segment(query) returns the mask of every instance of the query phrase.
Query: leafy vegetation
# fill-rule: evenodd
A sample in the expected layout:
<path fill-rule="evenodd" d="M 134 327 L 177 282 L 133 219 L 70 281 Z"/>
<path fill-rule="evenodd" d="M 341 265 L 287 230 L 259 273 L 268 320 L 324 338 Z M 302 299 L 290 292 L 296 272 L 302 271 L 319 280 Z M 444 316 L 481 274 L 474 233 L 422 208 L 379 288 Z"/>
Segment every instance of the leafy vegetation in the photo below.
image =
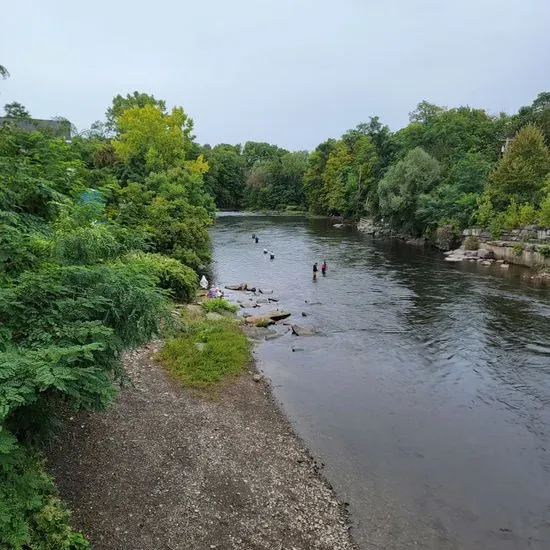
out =
<path fill-rule="evenodd" d="M 117 96 L 108 112 L 108 130 L 97 124 L 88 134 L 68 141 L 38 132 L 22 132 L 12 125 L 0 127 L 0 539 L 2 548 L 48 550 L 88 548 L 86 540 L 68 526 L 69 514 L 55 495 L 55 488 L 40 459 L 41 444 L 53 437 L 67 410 L 102 410 L 110 404 L 123 377 L 120 360 L 121 351 L 144 344 L 170 322 L 168 297 L 189 302 L 195 295 L 199 269 L 204 269 L 211 257 L 207 228 L 213 221 L 214 203 L 203 187 L 207 164 L 200 155 L 193 155 L 192 121 L 180 107 L 167 112 L 163 102 L 138 93 L 128 97 Z M 12 117 L 28 116 L 17 104 L 8 105 Z"/>
<path fill-rule="evenodd" d="M 159 359 L 166 368 L 185 385 L 198 388 L 206 388 L 230 375 L 239 373 L 250 359 L 250 352 L 248 339 L 240 328 L 236 325 L 232 319 L 224 319 L 214 321 L 204 320 L 188 321 L 183 332 L 176 337 L 167 341 L 159 354 Z"/>
<path fill-rule="evenodd" d="M 226 311 L 234 313 L 238 310 L 238 306 L 229 302 L 223 298 L 212 298 L 203 302 L 202 306 L 206 312 L 215 312 L 222 313 Z"/>

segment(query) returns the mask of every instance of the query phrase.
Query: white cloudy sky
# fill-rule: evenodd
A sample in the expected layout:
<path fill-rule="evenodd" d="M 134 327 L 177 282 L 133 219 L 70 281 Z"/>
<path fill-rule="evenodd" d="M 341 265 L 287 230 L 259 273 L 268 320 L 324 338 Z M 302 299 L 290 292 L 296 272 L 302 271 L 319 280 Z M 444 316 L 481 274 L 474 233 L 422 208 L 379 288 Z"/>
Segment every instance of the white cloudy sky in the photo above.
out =
<path fill-rule="evenodd" d="M 66 116 L 81 130 L 102 117 L 114 94 L 140 90 L 167 100 L 169 105 L 182 105 L 195 120 L 196 134 L 201 143 L 267 141 L 294 149 L 311 148 L 328 137 L 338 137 L 347 129 L 375 114 L 395 130 L 407 123 L 408 114 L 422 98 L 448 107 L 463 104 L 483 107 L 492 112 L 514 112 L 544 90 L 550 91 L 550 0 L 204 0 L 148 0 L 5 0 L 0 17 L 0 63 L 10 71 L 11 78 L 0 83 L 0 104 L 20 100 L 37 117 Z"/>

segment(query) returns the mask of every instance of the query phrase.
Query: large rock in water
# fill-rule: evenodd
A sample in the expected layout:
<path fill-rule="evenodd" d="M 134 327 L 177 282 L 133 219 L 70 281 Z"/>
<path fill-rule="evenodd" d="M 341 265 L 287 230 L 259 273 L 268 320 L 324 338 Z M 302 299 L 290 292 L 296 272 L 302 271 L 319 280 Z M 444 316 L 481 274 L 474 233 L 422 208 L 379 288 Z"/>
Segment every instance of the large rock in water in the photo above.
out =
<path fill-rule="evenodd" d="M 225 289 L 237 291 L 244 291 L 248 290 L 247 283 L 239 283 L 241 284 L 231 285 L 227 285 L 226 284 Z"/>
<path fill-rule="evenodd" d="M 288 317 L 292 314 L 282 311 L 274 311 L 272 312 L 268 312 L 258 316 L 253 316 L 246 318 L 246 323 L 250 324 L 267 326 Z"/>
<path fill-rule="evenodd" d="M 298 325 L 291 325 L 291 329 L 293 334 L 299 336 L 310 336 L 314 335 L 314 331 L 308 328 L 302 327 Z"/>
<path fill-rule="evenodd" d="M 283 311 L 276 310 L 274 311 L 268 312 L 263 315 L 273 320 L 274 321 L 278 321 L 287 318 L 291 315 L 291 313 Z"/>

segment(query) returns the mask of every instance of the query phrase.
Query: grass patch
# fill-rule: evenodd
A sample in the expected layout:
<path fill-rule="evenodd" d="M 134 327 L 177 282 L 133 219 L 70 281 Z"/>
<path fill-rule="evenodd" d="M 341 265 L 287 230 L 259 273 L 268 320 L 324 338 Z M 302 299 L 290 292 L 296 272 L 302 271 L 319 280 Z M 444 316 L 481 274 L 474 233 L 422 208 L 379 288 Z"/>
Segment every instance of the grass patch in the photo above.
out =
<path fill-rule="evenodd" d="M 163 366 L 187 386 L 198 388 L 205 388 L 220 381 L 230 375 L 240 373 L 249 361 L 250 357 L 250 347 L 248 339 L 239 327 L 230 319 L 213 321 L 204 320 L 187 323 L 184 332 L 166 342 L 158 357 Z"/>
<path fill-rule="evenodd" d="M 210 312 L 222 313 L 226 311 L 234 313 L 238 310 L 238 306 L 229 302 L 223 298 L 212 298 L 203 302 L 202 306 L 207 313 Z"/>

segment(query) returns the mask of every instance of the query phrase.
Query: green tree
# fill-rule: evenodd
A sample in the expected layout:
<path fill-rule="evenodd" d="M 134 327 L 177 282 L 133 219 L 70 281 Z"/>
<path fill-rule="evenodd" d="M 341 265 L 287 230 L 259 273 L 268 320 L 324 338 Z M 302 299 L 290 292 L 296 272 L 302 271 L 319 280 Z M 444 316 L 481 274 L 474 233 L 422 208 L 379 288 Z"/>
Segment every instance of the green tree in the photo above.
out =
<path fill-rule="evenodd" d="M 183 164 L 191 141 L 191 133 L 193 126 L 193 121 L 185 113 L 181 107 L 176 107 L 167 115 L 159 106 L 149 104 L 142 107 L 132 107 L 126 110 L 116 119 L 119 130 L 119 135 L 112 143 L 117 156 L 126 164 L 133 163 L 142 169 L 144 174 L 155 171 L 160 171 Z"/>
<path fill-rule="evenodd" d="M 243 155 L 246 169 L 248 170 L 266 161 L 272 160 L 280 157 L 287 153 L 288 151 L 275 145 L 263 142 L 259 142 L 247 141 L 244 146 L 242 154 Z"/>
<path fill-rule="evenodd" d="M 395 139 L 400 149 L 405 152 L 419 146 L 448 167 L 467 153 L 482 153 L 491 161 L 497 160 L 502 140 L 506 136 L 507 126 L 507 120 L 500 117 L 491 117 L 483 109 L 474 109 L 467 107 L 461 107 L 444 110 L 440 108 L 431 110 L 428 114 L 417 115 L 408 126 L 397 133 Z"/>
<path fill-rule="evenodd" d="M 519 204 L 527 203 L 537 205 L 540 201 L 545 178 L 550 171 L 550 154 L 544 142 L 544 138 L 540 129 L 533 125 L 528 125 L 521 129 L 516 135 L 508 150 L 503 157 L 497 164 L 494 171 L 490 174 L 487 192 L 496 210 L 504 210 L 513 198 Z"/>
<path fill-rule="evenodd" d="M 336 140 L 330 139 L 318 145 L 314 151 L 308 156 L 306 171 L 304 175 L 303 182 L 307 205 L 310 211 L 315 214 L 323 214 L 328 212 L 328 204 L 323 179 L 323 175 L 329 157 L 336 145 Z"/>
<path fill-rule="evenodd" d="M 10 118 L 19 119 L 31 119 L 29 111 L 25 107 L 25 106 L 20 103 L 16 102 L 12 102 L 4 105 L 5 116 Z"/>
<path fill-rule="evenodd" d="M 439 162 L 420 148 L 416 148 L 408 153 L 403 160 L 391 166 L 382 180 L 378 183 L 378 188 L 380 215 L 385 219 L 395 228 L 406 233 L 420 235 L 425 228 L 418 214 L 418 200 L 420 195 L 428 193 L 434 189 L 439 181 L 441 170 Z"/>
<path fill-rule="evenodd" d="M 530 106 L 521 107 L 517 115 L 513 117 L 512 126 L 515 132 L 527 125 L 533 124 L 540 128 L 545 138 L 546 145 L 550 148 L 550 92 L 541 92 Z"/>
<path fill-rule="evenodd" d="M 231 208 L 238 209 L 243 206 L 243 199 L 245 183 L 245 162 L 240 150 L 240 146 L 236 146 L 221 144 L 205 151 L 205 157 L 207 160 L 210 168 L 205 177 L 205 185 L 210 194 L 215 198 L 216 204 L 219 208 Z"/>
<path fill-rule="evenodd" d="M 140 108 L 147 106 L 151 106 L 158 107 L 162 113 L 166 113 L 166 105 L 164 100 L 158 100 L 152 95 L 145 93 L 135 91 L 131 94 L 127 94 L 126 96 L 118 95 L 113 98 L 112 105 L 106 110 L 106 128 L 108 131 L 115 132 L 119 131 L 118 122 L 119 117 L 127 110 L 135 107 Z"/>
<path fill-rule="evenodd" d="M 426 124 L 430 122 L 436 118 L 439 114 L 445 111 L 445 108 L 436 105 L 429 102 L 423 99 L 416 107 L 413 111 L 409 113 L 409 121 L 412 123 L 417 123 Z"/>
<path fill-rule="evenodd" d="M 344 215 L 348 213 L 350 199 L 356 198 L 358 188 L 357 183 L 357 179 L 353 177 L 352 164 L 353 158 L 345 142 L 342 140 L 336 143 L 327 160 L 322 176 L 323 185 L 327 203 L 328 210 L 330 214 Z"/>

